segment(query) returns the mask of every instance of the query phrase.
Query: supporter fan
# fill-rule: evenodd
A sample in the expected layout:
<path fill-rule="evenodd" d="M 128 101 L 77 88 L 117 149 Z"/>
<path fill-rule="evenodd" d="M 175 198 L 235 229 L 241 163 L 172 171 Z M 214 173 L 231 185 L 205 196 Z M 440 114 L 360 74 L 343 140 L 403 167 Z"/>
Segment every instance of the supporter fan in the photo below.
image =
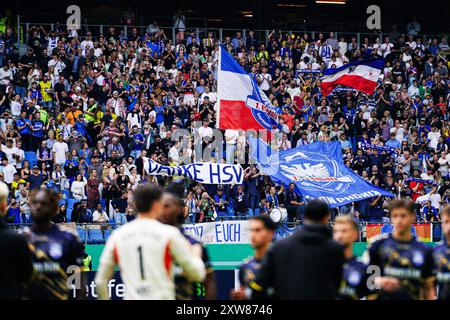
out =
<path fill-rule="evenodd" d="M 87 199 L 90 210 L 100 203 L 109 215 L 112 201 L 120 199 L 122 190 L 150 181 L 163 185 L 174 181 L 171 177 L 148 177 L 148 158 L 161 162 L 165 157 L 170 165 L 210 160 L 209 153 L 201 154 L 195 148 L 201 145 L 201 152 L 213 150 L 206 141 L 212 137 L 217 115 L 218 48 L 223 45 L 256 80 L 272 104 L 283 109 L 280 118 L 281 129 L 276 132 L 280 149 L 284 150 L 318 141 L 339 141 L 348 166 L 368 180 L 381 186 L 401 198 L 410 197 L 415 200 L 435 186 L 443 201 L 448 181 L 450 132 L 448 121 L 449 93 L 448 70 L 445 59 L 449 47 L 444 38 L 425 39 L 411 32 L 406 40 L 398 41 L 400 35 L 397 30 L 381 39 L 368 36 L 359 43 L 356 37 L 335 37 L 334 33 L 302 34 L 273 31 L 263 38 L 253 30 L 224 35 L 221 43 L 214 32 L 205 32 L 202 38 L 186 29 L 186 18 L 181 10 L 173 18 L 177 42 L 172 44 L 155 21 L 146 31 L 130 28 L 127 37 L 119 36 L 122 30 L 111 28 L 106 36 L 90 32 L 66 30 L 60 24 L 57 31 L 40 26 L 30 28 L 27 50 L 15 60 L 6 55 L 0 63 L 0 118 L 1 157 L 5 156 L 8 163 L 0 168 L 4 181 L 10 185 L 10 197 L 15 197 L 20 179 L 25 180 L 30 191 L 43 185 L 55 188 L 67 199 Z M 195 201 L 197 184 L 187 179 L 176 180 L 185 188 L 184 199 L 194 190 L 189 209 L 190 221 L 210 221 L 217 215 L 224 219 L 236 216 L 252 216 L 266 210 L 266 206 L 259 208 L 260 200 L 267 200 L 269 208 L 286 205 L 291 221 L 301 216 L 302 199 L 293 199 L 286 186 L 279 186 L 254 169 L 246 173 L 242 187 L 224 188 L 222 196 L 228 204 L 217 206 L 216 187 L 203 190 L 206 194 Z M 379 55 L 387 59 L 373 96 L 341 87 L 328 96 L 323 96 L 319 79 L 322 69 Z M 225 130 L 222 154 L 216 153 L 217 160 L 229 163 L 242 162 L 247 158 L 248 134 L 240 130 Z M 383 209 L 390 200 L 373 198 L 352 204 L 361 221 L 382 221 L 385 216 Z M 202 143 L 190 137 L 186 143 L 172 139 L 178 129 L 183 129 L 192 134 L 199 133 Z M 10 29 L 0 36 L 5 43 L 15 42 Z M 264 194 L 263 187 L 266 183 L 277 188 L 275 193 Z M 442 205 L 436 200 L 430 203 L 439 214 Z M 79 174 L 87 185 L 81 188 Z M 19 175 L 19 180 L 14 180 L 14 169 Z M 91 172 L 96 169 L 98 181 Z"/>

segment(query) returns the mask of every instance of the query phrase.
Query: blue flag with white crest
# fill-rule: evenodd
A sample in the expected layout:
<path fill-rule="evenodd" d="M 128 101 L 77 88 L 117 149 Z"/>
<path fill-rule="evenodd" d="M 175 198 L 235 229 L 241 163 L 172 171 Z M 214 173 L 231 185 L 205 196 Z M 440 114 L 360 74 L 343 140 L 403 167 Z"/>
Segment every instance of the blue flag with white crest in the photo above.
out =
<path fill-rule="evenodd" d="M 251 156 L 259 165 L 261 170 L 272 178 L 274 182 L 287 185 L 292 182 L 296 185 L 296 192 L 300 194 L 307 200 L 319 198 L 327 202 L 331 208 L 338 207 L 350 203 L 378 196 L 395 197 L 392 193 L 370 183 L 355 173 L 343 163 L 342 152 L 339 142 L 317 142 L 288 150 L 278 151 L 271 150 L 267 144 L 259 139 L 251 139 Z"/>

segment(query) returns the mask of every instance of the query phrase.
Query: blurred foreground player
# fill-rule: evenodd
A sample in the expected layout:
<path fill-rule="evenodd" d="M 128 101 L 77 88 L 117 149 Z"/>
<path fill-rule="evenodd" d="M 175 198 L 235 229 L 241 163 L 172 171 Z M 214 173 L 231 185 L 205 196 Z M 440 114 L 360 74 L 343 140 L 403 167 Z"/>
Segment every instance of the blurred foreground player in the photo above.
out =
<path fill-rule="evenodd" d="M 24 287 L 31 279 L 33 271 L 31 256 L 26 239 L 22 236 L 8 230 L 5 223 L 5 211 L 8 205 L 7 202 L 9 190 L 5 183 L 0 182 L 0 255 L 1 259 L 0 266 L 0 300 L 18 300 L 24 297 Z"/>
<path fill-rule="evenodd" d="M 269 292 L 274 291 L 273 298 L 282 300 L 291 299 L 336 299 L 342 276 L 342 269 L 344 261 L 344 256 L 342 246 L 333 240 L 327 225 L 330 214 L 330 210 L 325 202 L 318 200 L 312 200 L 307 205 L 304 212 L 305 220 L 304 226 L 296 231 L 290 236 L 277 242 L 268 250 L 256 279 L 249 284 L 252 290 L 252 298 L 256 299 L 269 298 Z"/>
<path fill-rule="evenodd" d="M 107 241 L 100 259 L 100 264 L 95 280 L 99 299 L 108 299 L 108 283 L 112 276 L 116 265 L 120 267 L 121 277 L 125 286 L 125 300 L 175 300 L 175 289 L 173 267 L 173 262 L 180 266 L 191 281 L 200 282 L 204 281 L 206 273 L 204 264 L 201 259 L 202 251 L 200 246 L 191 246 L 178 229 L 172 226 L 166 225 L 157 221 L 161 213 L 161 200 L 162 190 L 157 186 L 150 184 L 138 186 L 133 195 L 134 204 L 139 216 L 113 232 Z"/>
<path fill-rule="evenodd" d="M 442 213 L 442 230 L 444 238 L 443 243 L 435 247 L 433 254 L 436 272 L 436 277 L 438 293 L 438 299 L 450 301 L 450 206 L 446 206 Z"/>
<path fill-rule="evenodd" d="M 249 285 L 250 281 L 254 281 L 257 273 L 260 269 L 262 260 L 271 245 L 276 226 L 272 219 L 267 216 L 256 216 L 251 218 L 249 224 L 251 244 L 255 251 L 254 256 L 244 262 L 239 269 L 239 278 L 240 288 L 231 291 L 231 299 L 242 300 L 250 298 L 250 292 Z"/>
<path fill-rule="evenodd" d="M 338 216 L 333 223 L 333 236 L 334 240 L 340 243 L 344 248 L 345 262 L 343 268 L 343 277 L 339 291 L 339 299 L 352 300 L 358 300 L 369 295 L 370 291 L 368 288 L 367 282 L 369 274 L 367 272 L 367 266 L 353 254 L 353 244 L 358 238 L 358 233 L 359 231 L 357 223 L 349 216 Z"/>
<path fill-rule="evenodd" d="M 416 300 L 423 299 L 430 300 L 435 298 L 433 260 L 432 249 L 424 243 L 418 242 L 411 232 L 411 227 L 416 218 L 413 201 L 407 200 L 395 200 L 391 203 L 390 210 L 390 217 L 393 228 L 392 234 L 382 234 L 369 244 L 364 256 L 364 262 L 368 265 L 378 266 L 382 275 L 374 278 L 374 288 L 377 289 L 378 299 L 383 300 Z"/>
<path fill-rule="evenodd" d="M 35 276 L 29 287 L 29 298 L 32 300 L 67 300 L 71 297 L 68 282 L 69 273 L 78 272 L 77 276 L 81 281 L 82 273 L 69 267 L 75 266 L 80 267 L 83 265 L 83 247 L 74 231 L 61 225 L 56 225 L 51 222 L 51 218 L 58 212 L 58 195 L 53 191 L 49 189 L 40 189 L 30 198 L 30 206 L 32 222 L 32 226 L 30 231 L 24 230 L 28 237 L 35 272 Z M 83 297 L 84 285 L 79 286 L 83 291 L 77 289 L 80 298 Z"/>
<path fill-rule="evenodd" d="M 196 283 L 189 280 L 184 274 L 183 270 L 175 266 L 174 270 L 175 276 L 176 300 L 191 300 L 201 298 L 195 293 L 204 291 L 201 289 L 204 284 L 205 290 L 205 294 L 204 298 L 207 300 L 216 300 L 216 295 L 215 274 L 210 264 L 206 248 L 203 247 L 200 242 L 185 233 L 182 227 L 182 223 L 185 221 L 184 212 L 184 204 L 180 197 L 177 189 L 173 186 L 164 192 L 161 200 L 162 206 L 162 212 L 159 221 L 165 224 L 171 225 L 179 229 L 191 245 L 198 245 L 202 247 L 202 259 L 205 265 L 206 271 L 206 277 L 204 283 Z"/>

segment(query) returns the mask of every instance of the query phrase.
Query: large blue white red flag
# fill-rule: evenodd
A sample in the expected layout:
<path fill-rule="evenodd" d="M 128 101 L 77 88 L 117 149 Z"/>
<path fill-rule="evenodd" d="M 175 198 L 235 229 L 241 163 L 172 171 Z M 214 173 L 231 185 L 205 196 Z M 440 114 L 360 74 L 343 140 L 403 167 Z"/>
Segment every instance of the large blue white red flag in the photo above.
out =
<path fill-rule="evenodd" d="M 304 197 L 307 201 L 318 198 L 327 202 L 331 208 L 339 207 L 351 203 L 378 196 L 394 197 L 393 194 L 368 182 L 354 172 L 344 164 L 339 141 L 329 142 L 317 142 L 288 150 L 278 151 L 272 150 L 269 145 L 259 139 L 250 139 L 251 156 L 258 164 L 261 170 L 275 182 L 286 185 L 294 183 L 296 192 Z"/>
<path fill-rule="evenodd" d="M 240 129 L 247 130 L 251 129 L 258 130 L 263 129 L 270 130 L 278 127 L 278 116 L 281 111 L 279 108 L 272 105 L 266 95 L 257 83 L 255 78 L 246 72 L 224 48 L 220 48 L 218 64 L 218 87 L 217 91 L 218 97 L 217 120 L 217 127 L 221 129 Z"/>
<path fill-rule="evenodd" d="M 324 70 L 322 81 L 322 92 L 325 97 L 331 93 L 337 85 L 342 85 L 356 89 L 367 94 L 373 94 L 385 62 L 384 58 L 378 58 L 374 59 L 367 59 L 349 63 L 338 68 L 332 68 Z"/>

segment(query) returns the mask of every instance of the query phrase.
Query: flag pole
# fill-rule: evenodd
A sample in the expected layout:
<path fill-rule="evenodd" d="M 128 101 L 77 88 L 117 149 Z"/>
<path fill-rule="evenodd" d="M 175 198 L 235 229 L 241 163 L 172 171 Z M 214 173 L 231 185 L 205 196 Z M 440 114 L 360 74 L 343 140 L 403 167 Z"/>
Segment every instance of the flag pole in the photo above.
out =
<path fill-rule="evenodd" d="M 217 70 L 217 92 L 216 111 L 216 128 L 219 129 L 220 129 L 220 115 L 221 101 L 220 82 L 221 67 L 222 53 L 223 48 L 220 45 L 219 48 L 219 52 Z"/>

